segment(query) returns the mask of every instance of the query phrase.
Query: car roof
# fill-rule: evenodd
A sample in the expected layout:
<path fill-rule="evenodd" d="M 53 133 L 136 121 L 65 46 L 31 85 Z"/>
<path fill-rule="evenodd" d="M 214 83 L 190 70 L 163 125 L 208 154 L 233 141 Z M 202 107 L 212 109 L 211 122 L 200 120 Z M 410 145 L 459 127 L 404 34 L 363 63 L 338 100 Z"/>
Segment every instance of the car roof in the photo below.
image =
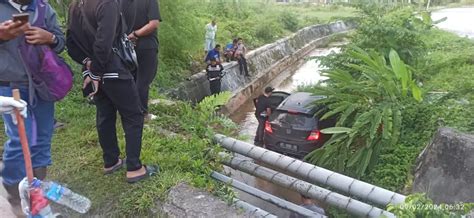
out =
<path fill-rule="evenodd" d="M 318 96 L 308 92 L 296 92 L 287 97 L 285 100 L 283 100 L 277 108 L 277 110 L 291 111 L 313 115 L 316 111 L 320 109 L 311 104 L 315 101 L 326 98 L 326 96 Z"/>

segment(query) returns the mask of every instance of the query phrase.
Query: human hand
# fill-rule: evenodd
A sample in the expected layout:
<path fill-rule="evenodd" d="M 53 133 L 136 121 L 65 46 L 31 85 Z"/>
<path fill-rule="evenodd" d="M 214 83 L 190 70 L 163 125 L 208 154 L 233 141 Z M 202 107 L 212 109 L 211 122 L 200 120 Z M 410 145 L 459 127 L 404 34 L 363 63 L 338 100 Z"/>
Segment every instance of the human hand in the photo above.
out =
<path fill-rule="evenodd" d="M 132 42 L 136 42 L 138 40 L 138 36 L 137 38 L 136 35 L 134 33 L 130 33 L 128 36 L 128 39 L 132 41 Z"/>
<path fill-rule="evenodd" d="M 23 23 L 20 21 L 14 22 L 10 20 L 0 23 L 0 39 L 6 41 L 13 39 L 21 35 L 30 28 L 30 27 L 29 23 Z"/>
<path fill-rule="evenodd" d="M 25 101 L 21 100 L 18 101 L 11 97 L 0 96 L 0 113 L 5 114 L 11 114 L 13 123 L 16 125 L 17 124 L 17 120 L 15 114 L 15 109 L 19 111 L 21 116 L 25 118 L 27 118 L 27 104 Z"/>
<path fill-rule="evenodd" d="M 92 82 L 94 84 L 92 84 L 94 88 L 94 91 L 91 93 L 90 93 L 88 97 L 92 97 L 93 96 L 98 92 L 99 88 L 99 81 L 93 80 L 92 79 L 90 76 L 86 76 L 83 82 L 83 87 L 81 88 L 85 89 L 86 88 L 88 84 Z"/>
<path fill-rule="evenodd" d="M 37 27 L 31 27 L 25 32 L 27 43 L 37 45 L 49 45 L 54 43 L 54 35 L 51 33 L 41 28 Z"/>

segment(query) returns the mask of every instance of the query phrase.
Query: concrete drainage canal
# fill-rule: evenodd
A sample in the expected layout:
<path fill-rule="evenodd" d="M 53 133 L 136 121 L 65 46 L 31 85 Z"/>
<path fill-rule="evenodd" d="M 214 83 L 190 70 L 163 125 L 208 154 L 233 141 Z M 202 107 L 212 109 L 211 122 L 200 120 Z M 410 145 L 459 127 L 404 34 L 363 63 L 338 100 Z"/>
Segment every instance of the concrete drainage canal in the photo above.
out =
<path fill-rule="evenodd" d="M 309 85 L 318 83 L 324 79 L 320 74 L 322 69 L 317 60 L 309 58 L 314 57 L 326 56 L 332 52 L 338 52 L 340 48 L 334 47 L 329 48 L 324 48 L 316 49 L 309 53 L 304 61 L 299 67 L 283 72 L 276 78 L 269 82 L 268 85 L 275 87 L 275 91 L 282 91 L 290 93 L 296 91 L 299 86 Z M 246 184 L 296 204 L 301 204 L 301 200 L 300 195 L 296 192 L 279 186 L 255 177 L 243 172 L 226 167 L 224 172 L 230 173 L 231 177 Z M 254 115 L 255 108 L 252 101 L 249 100 L 230 116 L 233 121 L 239 124 L 241 136 L 245 136 L 247 142 L 252 143 L 258 123 Z M 279 217 L 289 217 L 291 213 L 289 210 L 283 209 L 273 204 L 255 197 L 237 189 L 238 194 L 238 198 Z M 321 202 L 314 202 L 323 208 L 327 207 Z M 255 97 L 262 93 L 258 92 Z M 247 158 L 239 155 L 237 157 Z"/>

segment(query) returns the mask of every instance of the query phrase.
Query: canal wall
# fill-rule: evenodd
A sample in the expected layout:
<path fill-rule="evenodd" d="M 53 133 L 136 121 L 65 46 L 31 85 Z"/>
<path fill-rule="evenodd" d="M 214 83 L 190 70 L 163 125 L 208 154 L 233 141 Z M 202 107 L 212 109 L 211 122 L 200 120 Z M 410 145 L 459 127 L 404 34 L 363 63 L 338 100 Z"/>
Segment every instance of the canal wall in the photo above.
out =
<path fill-rule="evenodd" d="M 241 75 L 237 62 L 223 63 L 226 75 L 222 80 L 222 90 L 234 93 L 231 98 L 224 108 L 225 113 L 232 113 L 248 100 L 254 94 L 262 90 L 266 84 L 282 72 L 293 66 L 297 63 L 310 52 L 316 48 L 326 46 L 332 35 L 347 32 L 355 27 L 355 23 L 338 21 L 333 23 L 306 27 L 287 37 L 270 44 L 268 44 L 249 52 L 246 56 L 249 69 L 250 77 L 245 77 Z M 174 98 L 190 101 L 194 103 L 198 102 L 210 94 L 209 83 L 207 80 L 205 70 L 194 74 L 176 88 L 170 91 L 169 95 Z"/>

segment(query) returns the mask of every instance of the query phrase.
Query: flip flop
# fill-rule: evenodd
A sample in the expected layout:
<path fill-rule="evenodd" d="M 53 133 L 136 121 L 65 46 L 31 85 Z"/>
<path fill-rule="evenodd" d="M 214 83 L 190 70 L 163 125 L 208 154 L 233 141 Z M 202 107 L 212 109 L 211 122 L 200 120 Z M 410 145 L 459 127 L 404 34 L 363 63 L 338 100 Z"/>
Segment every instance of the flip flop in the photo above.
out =
<path fill-rule="evenodd" d="M 127 182 L 131 184 L 135 183 L 148 178 L 155 175 L 159 173 L 159 166 L 157 165 L 152 166 L 150 165 L 144 165 L 146 172 L 145 174 L 140 176 L 129 178 L 127 178 Z"/>
<path fill-rule="evenodd" d="M 104 175 L 109 175 L 119 170 L 123 167 L 125 163 L 125 159 L 120 159 L 118 160 L 122 162 L 119 164 L 114 165 L 111 169 L 107 170 L 104 170 Z"/>

